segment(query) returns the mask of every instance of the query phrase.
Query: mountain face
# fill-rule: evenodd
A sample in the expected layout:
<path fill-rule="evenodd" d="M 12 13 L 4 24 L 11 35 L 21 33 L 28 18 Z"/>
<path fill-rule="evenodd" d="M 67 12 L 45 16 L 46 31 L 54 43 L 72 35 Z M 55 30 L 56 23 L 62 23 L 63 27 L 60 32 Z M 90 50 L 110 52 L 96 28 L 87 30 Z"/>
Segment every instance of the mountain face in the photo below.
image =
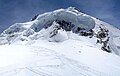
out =
<path fill-rule="evenodd" d="M 73 7 L 68 7 L 70 8 L 56 10 L 52 12 L 48 12 L 43 14 L 37 15 L 31 19 L 31 21 L 23 23 L 17 23 L 11 26 L 7 29 L 1 33 L 0 38 L 0 70 L 0 76 L 120 76 L 120 44 L 120 30 L 116 28 L 111 25 L 93 17 L 85 14 L 77 10 Z"/>

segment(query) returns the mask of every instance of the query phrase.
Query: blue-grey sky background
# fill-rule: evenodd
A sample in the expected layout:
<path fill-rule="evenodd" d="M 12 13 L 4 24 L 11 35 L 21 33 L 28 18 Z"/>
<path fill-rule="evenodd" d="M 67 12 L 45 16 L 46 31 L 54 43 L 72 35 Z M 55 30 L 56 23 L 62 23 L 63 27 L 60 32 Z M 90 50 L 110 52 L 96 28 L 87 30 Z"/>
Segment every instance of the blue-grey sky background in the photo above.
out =
<path fill-rule="evenodd" d="M 24 22 L 29 21 L 33 16 L 37 14 L 41 14 L 45 12 L 51 11 L 61 8 L 66 8 L 71 6 L 75 7 L 81 11 L 85 13 L 98 18 L 115 26 L 119 28 L 120 28 L 120 0 L 0 0 L 0 32 L 1 32 L 7 28 L 11 25 L 15 23 Z"/>

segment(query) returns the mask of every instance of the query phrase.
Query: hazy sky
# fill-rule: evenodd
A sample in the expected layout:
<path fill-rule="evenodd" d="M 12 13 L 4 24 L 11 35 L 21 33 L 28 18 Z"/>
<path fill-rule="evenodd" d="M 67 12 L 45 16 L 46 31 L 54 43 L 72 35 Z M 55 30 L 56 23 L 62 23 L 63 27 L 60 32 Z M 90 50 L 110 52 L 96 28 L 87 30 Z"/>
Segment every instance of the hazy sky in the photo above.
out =
<path fill-rule="evenodd" d="M 10 26 L 11 25 L 15 23 L 24 22 L 29 21 L 34 15 L 39 14 L 61 8 L 66 8 L 70 6 L 76 7 L 78 9 L 85 13 L 98 18 L 115 26 L 120 28 L 120 23 L 119 25 L 120 19 L 120 0 L 0 0 L 0 32 L 4 30 Z"/>

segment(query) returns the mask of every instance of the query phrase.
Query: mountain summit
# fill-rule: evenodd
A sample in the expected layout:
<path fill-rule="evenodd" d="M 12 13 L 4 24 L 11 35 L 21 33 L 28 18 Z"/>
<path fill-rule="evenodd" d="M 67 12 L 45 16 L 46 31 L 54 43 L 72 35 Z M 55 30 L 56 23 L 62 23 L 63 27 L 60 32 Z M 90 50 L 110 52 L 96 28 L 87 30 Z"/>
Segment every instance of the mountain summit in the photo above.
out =
<path fill-rule="evenodd" d="M 0 76 L 119 76 L 120 66 L 120 30 L 116 28 L 111 25 L 93 17 L 85 14 L 79 11 L 75 8 L 74 7 L 70 7 L 66 9 L 60 9 L 42 14 L 35 15 L 31 20 L 31 21 L 23 23 L 17 23 L 11 26 L 0 34 L 0 48 L 1 49 L 0 54 Z"/>

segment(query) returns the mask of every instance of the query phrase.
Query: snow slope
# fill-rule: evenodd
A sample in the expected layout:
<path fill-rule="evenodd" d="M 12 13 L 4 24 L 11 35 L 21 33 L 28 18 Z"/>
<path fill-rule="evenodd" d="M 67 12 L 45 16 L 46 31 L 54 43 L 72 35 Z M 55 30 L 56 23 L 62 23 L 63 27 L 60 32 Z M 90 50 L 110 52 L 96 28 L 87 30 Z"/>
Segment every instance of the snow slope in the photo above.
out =
<path fill-rule="evenodd" d="M 21 45 L 17 45 L 1 46 L 0 49 L 2 49 L 0 52 L 1 59 L 0 68 L 1 66 L 0 76 L 118 76 L 120 75 L 119 70 L 120 72 L 120 57 L 116 55 L 107 53 L 108 52 L 101 51 L 101 50 L 97 48 L 86 42 L 70 39 L 63 42 L 59 43 L 57 43 L 49 42 L 45 40 L 38 40 L 33 44 Z M 11 53 L 8 53 L 9 52 Z"/>
<path fill-rule="evenodd" d="M 42 14 L 43 15 L 38 15 L 38 17 L 32 21 L 24 23 L 17 23 L 13 25 L 4 31 L 0 36 L 0 76 L 119 76 L 120 74 L 120 56 L 119 58 L 120 50 L 120 30 L 119 30 L 112 26 L 95 18 L 85 14 L 78 11 L 72 7 L 71 7 L 67 9 L 60 9 L 55 11 Z M 109 30 L 109 35 L 110 39 L 108 43 L 112 52 L 110 53 L 107 52 L 102 50 L 101 47 L 102 45 L 96 43 L 97 39 L 94 35 L 91 39 L 89 36 L 82 36 L 77 33 L 73 33 L 74 31 L 77 27 L 80 27 L 85 28 L 86 31 L 88 31 L 92 28 L 96 33 L 99 29 L 100 26 Z M 71 31 L 67 31 L 64 29 L 55 30 L 57 29 L 55 28 L 60 26 L 61 25 L 56 22 L 56 19 L 60 21 L 64 20 L 69 23 L 65 23 L 67 24 L 75 26 L 74 27 Z M 55 31 L 55 36 L 54 34 Z M 50 35 L 53 34 L 52 36 Z"/>

